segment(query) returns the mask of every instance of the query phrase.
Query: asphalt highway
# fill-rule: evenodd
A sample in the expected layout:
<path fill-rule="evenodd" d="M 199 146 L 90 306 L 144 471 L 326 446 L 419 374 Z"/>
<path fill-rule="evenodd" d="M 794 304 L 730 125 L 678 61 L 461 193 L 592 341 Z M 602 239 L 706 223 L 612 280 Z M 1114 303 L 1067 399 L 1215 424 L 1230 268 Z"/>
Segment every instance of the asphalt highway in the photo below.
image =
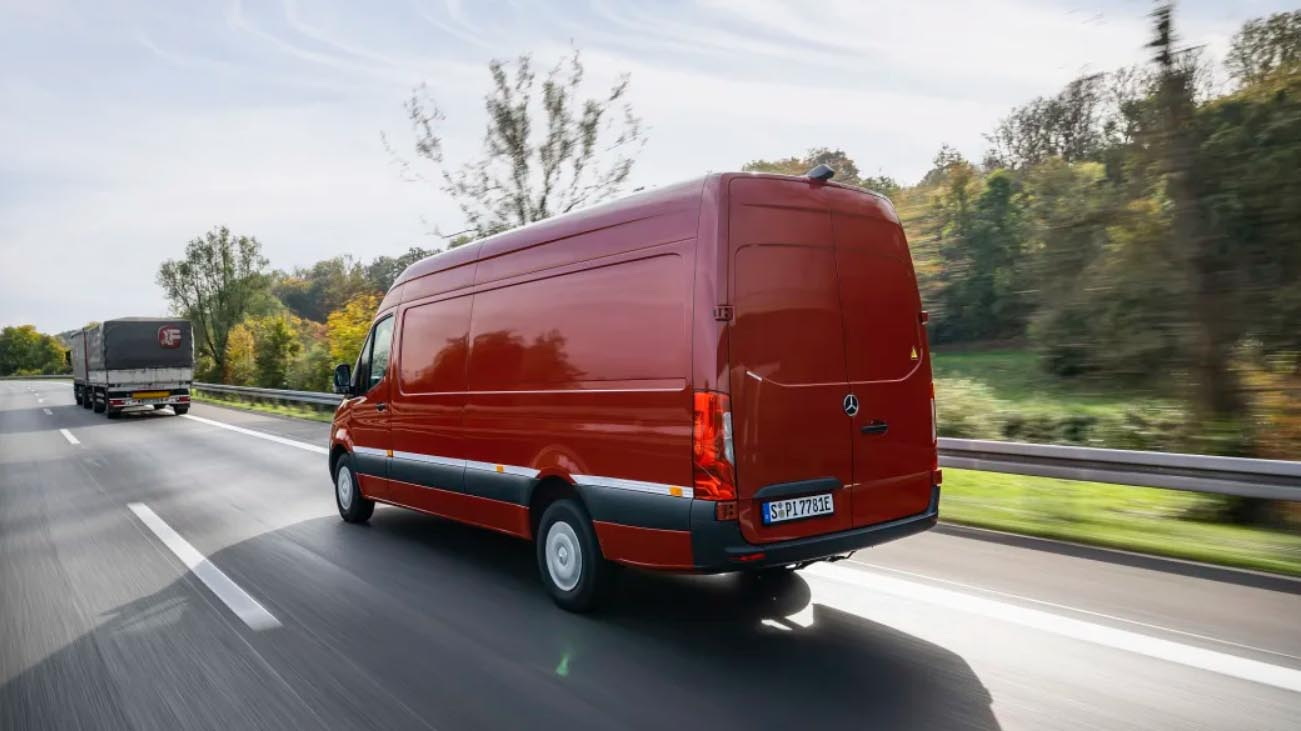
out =
<path fill-rule="evenodd" d="M 946 526 L 772 583 L 623 571 L 609 606 L 592 616 L 573 616 L 553 606 L 538 585 L 531 546 L 518 540 L 383 506 L 367 526 L 346 525 L 336 516 L 324 453 L 327 425 L 200 405 L 181 418 L 166 410 L 109 420 L 75 405 L 67 382 L 0 381 L 0 729 L 894 729 L 1301 729 L 1301 581 Z"/>

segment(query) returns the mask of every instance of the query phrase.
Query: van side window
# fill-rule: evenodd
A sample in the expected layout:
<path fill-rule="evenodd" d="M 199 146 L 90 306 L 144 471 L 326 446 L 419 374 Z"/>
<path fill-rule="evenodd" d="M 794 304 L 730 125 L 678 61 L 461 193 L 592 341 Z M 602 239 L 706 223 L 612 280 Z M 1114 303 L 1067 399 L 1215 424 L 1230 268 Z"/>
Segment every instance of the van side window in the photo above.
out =
<path fill-rule="evenodd" d="M 372 333 L 373 346 L 368 373 L 369 379 L 367 388 L 373 388 L 384 376 L 388 366 L 391 347 L 394 320 L 391 315 L 378 322 Z"/>
<path fill-rule="evenodd" d="M 352 375 L 352 386 L 354 394 L 360 393 L 362 390 L 360 386 L 369 382 L 368 372 L 370 361 L 370 353 L 373 333 L 368 335 L 361 348 Z"/>

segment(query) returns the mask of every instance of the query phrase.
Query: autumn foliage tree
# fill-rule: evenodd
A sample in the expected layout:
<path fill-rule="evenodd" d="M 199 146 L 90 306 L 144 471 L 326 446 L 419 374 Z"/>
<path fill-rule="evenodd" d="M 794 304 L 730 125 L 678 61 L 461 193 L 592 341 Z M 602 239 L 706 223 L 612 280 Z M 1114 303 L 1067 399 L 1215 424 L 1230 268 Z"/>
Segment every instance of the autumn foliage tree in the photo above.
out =
<path fill-rule="evenodd" d="M 329 353 L 334 364 L 355 362 L 381 299 L 378 294 L 367 293 L 356 296 L 342 307 L 329 315 L 326 324 Z"/>

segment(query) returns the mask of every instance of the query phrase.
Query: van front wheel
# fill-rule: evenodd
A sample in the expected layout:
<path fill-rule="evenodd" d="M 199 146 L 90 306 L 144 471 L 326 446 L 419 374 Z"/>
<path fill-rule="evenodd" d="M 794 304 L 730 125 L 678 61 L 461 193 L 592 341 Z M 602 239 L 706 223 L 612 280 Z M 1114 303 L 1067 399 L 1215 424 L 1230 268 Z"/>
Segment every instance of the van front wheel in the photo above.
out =
<path fill-rule="evenodd" d="M 591 522 L 582 506 L 572 499 L 563 499 L 551 504 L 544 513 L 540 522 L 536 545 L 539 570 L 543 584 L 558 606 L 569 611 L 581 613 L 590 611 L 596 607 L 612 580 L 613 567 L 602 555 Z"/>
<path fill-rule="evenodd" d="M 372 515 L 375 507 L 374 502 L 362 496 L 356 474 L 351 467 L 350 458 L 346 455 L 340 458 L 336 467 L 335 484 L 336 505 L 343 520 L 349 523 L 365 523 Z"/>

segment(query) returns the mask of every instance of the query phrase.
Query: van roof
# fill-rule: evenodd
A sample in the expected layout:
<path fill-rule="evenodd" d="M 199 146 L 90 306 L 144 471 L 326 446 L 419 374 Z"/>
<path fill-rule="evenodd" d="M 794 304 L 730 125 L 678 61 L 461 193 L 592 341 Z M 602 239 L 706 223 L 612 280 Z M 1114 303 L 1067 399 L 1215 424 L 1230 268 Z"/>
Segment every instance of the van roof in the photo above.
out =
<path fill-rule="evenodd" d="M 477 260 L 484 254 L 495 256 L 546 241 L 561 239 L 626 221 L 681 207 L 699 207 L 705 187 L 724 187 L 729 180 L 740 177 L 809 182 L 807 177 L 767 173 L 727 172 L 715 173 L 685 181 L 631 194 L 611 201 L 541 220 L 429 256 L 408 266 L 395 280 L 390 289 L 417 278 Z M 831 180 L 821 184 L 873 195 L 889 202 L 883 194 Z"/>

